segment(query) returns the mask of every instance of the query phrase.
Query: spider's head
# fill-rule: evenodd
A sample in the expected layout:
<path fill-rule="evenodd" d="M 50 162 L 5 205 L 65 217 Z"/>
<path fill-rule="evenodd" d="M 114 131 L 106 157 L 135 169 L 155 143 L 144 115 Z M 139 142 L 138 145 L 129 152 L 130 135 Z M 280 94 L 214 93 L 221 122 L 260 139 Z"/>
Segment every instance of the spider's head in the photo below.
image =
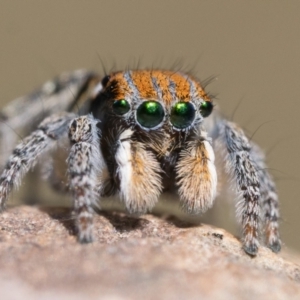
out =
<path fill-rule="evenodd" d="M 156 179 L 148 172 L 153 166 L 157 173 L 162 173 L 162 184 L 165 189 L 174 188 L 176 168 L 180 156 L 187 147 L 187 142 L 191 142 L 196 138 L 198 140 L 203 138 L 201 125 L 205 117 L 209 116 L 213 108 L 212 102 L 198 82 L 188 75 L 177 72 L 158 70 L 133 70 L 113 73 L 103 79 L 96 90 L 91 110 L 94 116 L 101 120 L 99 127 L 101 132 L 100 147 L 112 178 L 114 178 L 114 185 L 120 190 L 119 174 L 122 167 L 131 162 L 136 166 L 135 174 L 143 174 L 144 181 L 151 186 Z M 144 165 L 146 161 L 153 161 L 150 169 Z M 141 195 L 146 194 L 141 186 Z"/>
<path fill-rule="evenodd" d="M 188 131 L 202 122 L 205 117 L 209 116 L 213 108 L 212 102 L 204 90 L 196 80 L 189 75 L 177 72 L 158 70 L 136 70 L 113 73 L 103 79 L 100 85 L 99 92 L 93 104 L 92 110 L 97 118 L 104 119 L 108 116 L 127 124 L 133 128 L 140 129 L 149 133 L 158 130 L 162 128 L 171 132 L 178 131 Z"/>

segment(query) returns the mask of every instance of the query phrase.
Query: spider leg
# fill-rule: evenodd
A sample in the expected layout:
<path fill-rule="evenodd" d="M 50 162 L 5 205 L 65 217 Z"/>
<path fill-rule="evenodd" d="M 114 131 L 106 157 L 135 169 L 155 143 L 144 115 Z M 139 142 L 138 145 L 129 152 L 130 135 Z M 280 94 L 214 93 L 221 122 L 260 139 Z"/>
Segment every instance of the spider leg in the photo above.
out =
<path fill-rule="evenodd" d="M 20 144 L 16 146 L 8 160 L 0 178 L 0 209 L 4 208 L 8 194 L 13 188 L 19 184 L 22 178 L 36 163 L 41 155 L 46 152 L 53 149 L 57 145 L 56 141 L 67 135 L 67 130 L 69 122 L 75 115 L 71 113 L 63 113 L 48 117 L 39 125 L 37 129 L 28 136 L 22 140 Z"/>
<path fill-rule="evenodd" d="M 234 123 L 224 120 L 218 120 L 219 138 L 218 140 L 220 151 L 224 153 L 224 157 L 226 165 L 225 170 L 231 177 L 236 187 L 237 192 L 241 195 L 242 199 L 239 201 L 237 210 L 243 229 L 243 247 L 246 252 L 251 255 L 256 255 L 259 247 L 258 235 L 259 231 L 260 211 L 260 202 L 261 198 L 260 191 L 260 183 L 257 168 L 251 155 L 251 146 L 243 131 Z"/>
<path fill-rule="evenodd" d="M 94 119 L 90 114 L 86 116 L 78 117 L 70 122 L 69 133 L 69 137 L 72 144 L 71 150 L 68 159 L 68 169 L 70 185 L 70 189 L 72 193 L 78 238 L 79 242 L 84 243 L 89 243 L 93 241 L 93 208 L 99 198 L 99 185 L 98 180 L 100 172 L 105 168 L 105 163 L 101 153 L 100 152 L 100 145 L 99 143 L 100 133 L 97 127 L 98 120 Z"/>
<path fill-rule="evenodd" d="M 188 142 L 185 149 L 181 151 L 176 169 L 178 192 L 183 208 L 189 213 L 203 213 L 212 206 L 216 195 L 217 177 L 214 161 L 215 157 L 212 147 L 204 132 L 200 132 L 195 140 L 191 142 Z"/>
<path fill-rule="evenodd" d="M 129 129 L 121 133 L 118 143 L 118 147 L 115 156 L 117 166 L 117 173 L 120 183 L 120 195 L 124 202 L 127 210 L 131 213 L 137 213 L 139 214 L 144 213 L 152 208 L 158 200 L 158 198 L 162 191 L 161 167 L 159 163 L 152 152 L 146 150 L 143 144 L 135 141 L 131 141 L 132 131 Z"/>
<path fill-rule="evenodd" d="M 9 154 L 16 144 L 19 137 L 18 135 L 24 136 L 28 135 L 30 131 L 34 130 L 41 121 L 48 116 L 63 111 L 67 111 L 72 109 L 76 110 L 80 101 L 84 97 L 86 102 L 85 92 L 91 89 L 91 85 L 95 84 L 96 77 L 93 73 L 82 70 L 78 70 L 70 73 L 64 73 L 58 77 L 52 80 L 47 82 L 40 88 L 28 95 L 16 99 L 3 108 L 0 115 L 0 123 L 2 123 L 0 127 L 0 167 L 7 159 Z"/>
<path fill-rule="evenodd" d="M 279 203 L 278 196 L 276 190 L 275 184 L 271 176 L 267 171 L 265 162 L 265 158 L 262 152 L 257 145 L 253 144 L 252 151 L 251 151 L 254 161 L 257 165 L 258 174 L 259 176 L 261 197 L 262 201 L 262 207 L 263 213 L 262 218 L 264 225 L 264 230 L 266 237 L 266 244 L 272 251 L 276 253 L 280 251 L 281 247 L 281 242 L 279 232 L 279 226 L 278 222 L 279 216 Z"/>

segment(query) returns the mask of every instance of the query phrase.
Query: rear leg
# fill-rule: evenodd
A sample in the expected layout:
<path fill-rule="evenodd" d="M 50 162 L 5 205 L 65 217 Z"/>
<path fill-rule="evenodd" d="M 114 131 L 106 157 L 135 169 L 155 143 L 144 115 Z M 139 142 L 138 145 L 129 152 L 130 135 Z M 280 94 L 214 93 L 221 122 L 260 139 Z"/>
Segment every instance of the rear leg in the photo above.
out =
<path fill-rule="evenodd" d="M 80 102 L 82 97 L 92 84 L 93 87 L 97 78 L 94 74 L 81 70 L 70 73 L 65 73 L 51 81 L 46 82 L 41 88 L 26 96 L 15 99 L 2 109 L 0 116 L 0 169 L 8 158 L 9 154 L 15 146 L 20 135 L 21 136 L 27 136 L 31 131 L 36 129 L 37 125 L 46 117 L 56 113 L 70 110 L 72 108 L 77 109 L 76 103 Z"/>

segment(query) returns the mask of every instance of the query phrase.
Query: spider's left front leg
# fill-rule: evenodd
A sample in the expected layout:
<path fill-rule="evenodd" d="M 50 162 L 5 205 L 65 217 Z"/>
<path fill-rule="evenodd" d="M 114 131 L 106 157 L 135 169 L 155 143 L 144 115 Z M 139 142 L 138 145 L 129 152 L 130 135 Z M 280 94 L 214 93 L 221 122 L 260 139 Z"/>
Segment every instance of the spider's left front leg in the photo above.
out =
<path fill-rule="evenodd" d="M 100 146 L 99 142 L 100 138 L 100 132 L 96 125 L 100 122 L 89 115 L 76 118 L 70 122 L 69 133 L 69 137 L 72 145 L 68 159 L 68 168 L 70 187 L 73 197 L 73 201 L 78 239 L 82 243 L 89 243 L 93 241 L 93 208 L 99 199 L 98 186 L 98 181 L 101 170 L 106 166 L 102 155 L 100 152 Z"/>
<path fill-rule="evenodd" d="M 243 131 L 234 123 L 224 120 L 219 120 L 218 124 L 219 128 L 219 145 L 221 152 L 225 151 L 224 156 L 227 172 L 235 183 L 237 191 L 242 197 L 241 201 L 238 204 L 238 213 L 240 216 L 243 229 L 243 247 L 246 252 L 251 255 L 257 255 L 259 244 L 258 237 L 259 239 L 260 201 L 261 196 L 260 191 L 260 183 L 256 165 L 251 155 L 251 146 Z"/>
<path fill-rule="evenodd" d="M 260 183 L 261 201 L 263 213 L 262 218 L 263 223 L 264 227 L 265 239 L 266 244 L 272 251 L 276 253 L 281 250 L 281 243 L 279 231 L 279 202 L 275 184 L 271 176 L 268 172 L 266 167 L 264 154 L 258 146 L 252 143 L 252 149 L 251 153 L 253 157 L 257 166 Z"/>

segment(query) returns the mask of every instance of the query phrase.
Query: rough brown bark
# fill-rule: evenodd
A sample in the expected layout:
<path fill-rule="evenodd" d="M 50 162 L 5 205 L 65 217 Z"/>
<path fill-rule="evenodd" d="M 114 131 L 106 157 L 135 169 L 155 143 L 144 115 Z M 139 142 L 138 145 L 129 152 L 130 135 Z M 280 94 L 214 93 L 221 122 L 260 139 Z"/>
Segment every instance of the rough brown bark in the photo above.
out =
<path fill-rule="evenodd" d="M 105 212 L 95 216 L 95 243 L 87 245 L 77 244 L 71 215 L 68 209 L 41 208 L 22 206 L 9 209 L 0 215 L 0 283 L 1 299 L 55 299 L 121 299 L 300 299 L 300 267 L 263 247 L 256 258 L 251 258 L 242 251 L 240 241 L 224 230 L 205 225 L 192 225 L 173 218 L 165 218 L 148 215 L 137 218 L 120 213 Z"/>

